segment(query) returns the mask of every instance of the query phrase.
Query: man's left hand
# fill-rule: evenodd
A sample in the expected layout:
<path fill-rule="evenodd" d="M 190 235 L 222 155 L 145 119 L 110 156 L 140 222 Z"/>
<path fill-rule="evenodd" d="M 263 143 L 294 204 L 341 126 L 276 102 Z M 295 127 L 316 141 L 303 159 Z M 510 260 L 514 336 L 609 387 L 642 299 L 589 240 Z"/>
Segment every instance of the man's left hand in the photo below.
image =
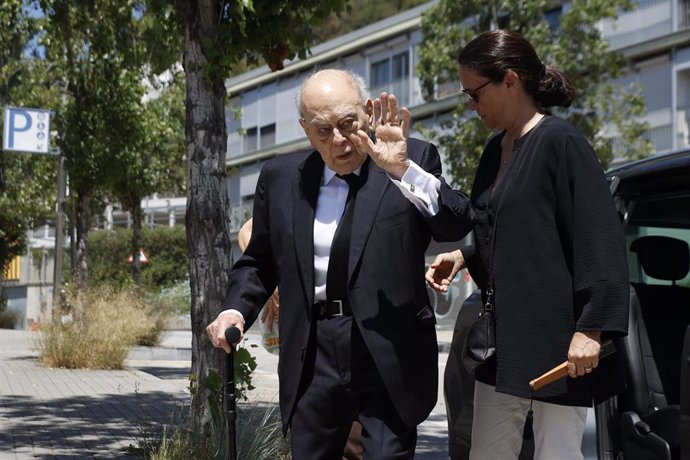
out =
<path fill-rule="evenodd" d="M 376 143 L 373 142 L 367 133 L 361 130 L 349 135 L 351 141 L 357 150 L 368 154 L 377 165 L 383 169 L 392 177 L 397 180 L 401 179 L 409 167 L 409 161 L 407 153 L 407 141 L 411 118 L 409 110 L 405 107 L 399 109 L 396 97 L 383 92 L 374 102 L 373 123 L 371 127 L 375 134 Z"/>

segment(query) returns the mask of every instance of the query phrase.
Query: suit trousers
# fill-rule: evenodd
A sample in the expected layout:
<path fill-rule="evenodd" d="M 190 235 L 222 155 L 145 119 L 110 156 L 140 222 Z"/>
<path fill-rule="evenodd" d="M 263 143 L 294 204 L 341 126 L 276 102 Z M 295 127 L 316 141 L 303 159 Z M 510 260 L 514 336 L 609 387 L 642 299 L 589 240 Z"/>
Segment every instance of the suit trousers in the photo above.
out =
<path fill-rule="evenodd" d="M 357 326 L 352 316 L 342 315 L 312 320 L 310 344 L 307 350 L 298 399 L 290 422 L 290 434 L 292 457 L 296 460 L 318 460 L 341 459 L 353 420 L 358 420 L 362 426 L 362 441 L 364 448 L 364 459 L 413 459 L 416 443 L 416 427 L 405 426 L 395 410 Z"/>
<path fill-rule="evenodd" d="M 502 393 L 496 392 L 494 387 L 477 381 L 475 385 L 474 402 L 474 411 L 470 460 L 517 460 L 521 448 L 524 423 L 531 400 Z M 581 446 L 587 415 L 587 408 L 583 407 L 565 406 L 535 401 L 533 404 L 535 453 L 534 460 L 583 460 Z"/>

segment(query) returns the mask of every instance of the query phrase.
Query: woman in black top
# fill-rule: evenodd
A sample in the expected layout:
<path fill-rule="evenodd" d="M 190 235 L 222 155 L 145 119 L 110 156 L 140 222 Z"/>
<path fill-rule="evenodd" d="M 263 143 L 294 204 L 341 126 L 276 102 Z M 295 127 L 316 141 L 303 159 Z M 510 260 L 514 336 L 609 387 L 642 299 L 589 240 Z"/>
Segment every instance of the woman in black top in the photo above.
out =
<path fill-rule="evenodd" d="M 425 276 L 430 285 L 443 293 L 457 272 L 466 265 L 477 284 L 485 289 L 493 245 L 493 280 L 496 327 L 496 365 L 476 372 L 475 403 L 471 458 L 517 458 L 521 442 L 522 428 L 532 392 L 528 382 L 567 359 L 569 376 L 534 393 L 535 459 L 582 459 L 580 448 L 586 417 L 586 408 L 624 389 L 624 376 L 617 356 L 598 359 L 601 341 L 626 334 L 629 292 L 624 237 L 602 169 L 590 144 L 576 128 L 563 119 L 547 114 L 546 106 L 569 106 L 575 94 L 568 80 L 559 70 L 543 64 L 530 44 L 518 33 L 496 30 L 479 35 L 458 52 L 459 74 L 465 93 L 470 97 L 469 110 L 475 110 L 487 127 L 498 132 L 488 140 L 478 167 L 472 191 L 472 202 L 477 213 L 474 246 L 439 255 Z M 490 236 L 496 217 L 494 242 Z"/>

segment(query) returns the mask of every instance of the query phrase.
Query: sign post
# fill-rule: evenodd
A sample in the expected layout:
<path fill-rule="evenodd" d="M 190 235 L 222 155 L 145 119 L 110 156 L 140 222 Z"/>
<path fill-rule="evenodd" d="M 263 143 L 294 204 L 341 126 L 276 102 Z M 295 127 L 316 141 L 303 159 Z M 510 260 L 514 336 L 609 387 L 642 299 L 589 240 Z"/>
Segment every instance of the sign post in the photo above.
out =
<path fill-rule="evenodd" d="M 64 244 L 64 226 L 65 216 L 64 209 L 66 190 L 65 157 L 60 155 L 58 150 L 58 161 L 57 184 L 58 188 L 56 208 L 55 239 L 55 249 L 53 287 L 53 308 L 57 307 L 61 299 L 62 271 L 62 264 Z"/>
<path fill-rule="evenodd" d="M 58 157 L 56 218 L 55 223 L 55 248 L 53 294 L 53 307 L 59 302 L 61 287 L 62 255 L 64 244 L 64 222 L 65 218 L 64 209 L 66 190 L 65 158 L 60 153 L 59 149 L 50 149 L 50 123 L 51 111 L 44 109 L 23 108 L 15 107 L 6 107 L 4 115 L 4 126 L 3 149 L 7 151 L 15 151 L 36 154 L 52 155 Z"/>

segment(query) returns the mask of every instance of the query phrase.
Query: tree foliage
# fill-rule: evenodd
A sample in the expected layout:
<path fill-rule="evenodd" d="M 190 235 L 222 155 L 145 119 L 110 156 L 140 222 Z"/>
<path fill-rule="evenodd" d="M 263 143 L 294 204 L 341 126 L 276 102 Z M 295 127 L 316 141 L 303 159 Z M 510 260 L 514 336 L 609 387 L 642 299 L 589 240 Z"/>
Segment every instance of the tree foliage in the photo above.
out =
<path fill-rule="evenodd" d="M 610 81 L 622 75 L 626 64 L 621 54 L 610 51 L 596 24 L 603 19 L 615 19 L 620 11 L 632 10 L 634 3 L 630 0 L 574 0 L 562 15 L 549 0 L 471 0 L 463 1 L 441 0 L 434 7 L 426 12 L 422 21 L 424 39 L 420 51 L 419 71 L 425 96 L 432 100 L 439 85 L 458 83 L 455 56 L 459 47 L 483 31 L 499 28 L 514 30 L 524 35 L 535 47 L 543 62 L 561 69 L 571 81 L 578 96 L 569 110 L 557 112 L 575 124 L 592 143 L 605 167 L 612 159 L 611 126 L 622 136 L 622 155 L 631 158 L 643 156 L 650 152 L 652 144 L 643 137 L 648 125 L 635 120 L 645 112 L 644 102 L 637 88 L 615 88 Z M 446 155 L 455 184 L 466 190 L 471 189 L 472 179 L 484 144 L 490 133 L 476 116 L 467 111 L 467 101 L 462 97 L 450 120 L 443 123 L 442 129 L 428 133 L 437 139 Z"/>
<path fill-rule="evenodd" d="M 141 200 L 151 193 L 168 189 L 181 182 L 183 168 L 182 121 L 181 110 L 167 107 L 165 103 L 181 107 L 181 101 L 167 97 L 145 102 L 145 81 L 152 79 L 151 71 L 161 67 L 161 56 L 166 56 L 166 47 L 152 47 L 151 40 L 156 39 L 155 31 L 169 22 L 154 23 L 141 0 L 104 0 L 87 2 L 72 0 L 41 0 L 41 6 L 46 15 L 46 35 L 44 39 L 47 60 L 51 62 L 64 83 L 63 102 L 58 111 L 58 143 L 67 160 L 71 188 L 77 198 L 77 243 L 78 249 L 77 280 L 87 278 L 88 231 L 92 224 L 92 215 L 102 209 L 105 200 L 118 201 L 134 216 L 132 251 L 140 246 L 142 219 Z M 134 273 L 137 280 L 139 266 L 136 262 Z M 171 39 L 176 44 L 180 39 Z"/>
<path fill-rule="evenodd" d="M 403 11 L 427 2 L 429 0 L 384 0 L 373 2 L 369 0 L 350 0 L 347 5 L 347 10 L 346 14 L 332 12 L 325 21 L 315 29 L 315 41 L 322 42 L 340 36 L 351 31 L 396 14 Z"/>
<path fill-rule="evenodd" d="M 26 236 L 28 230 L 43 223 L 52 213 L 55 194 L 55 158 L 21 153 L 0 151 L 0 278 L 11 259 L 25 252 L 27 241 Z M 0 26 L 2 30 L 0 37 L 0 106 L 50 107 L 50 102 L 56 99 L 56 89 L 40 80 L 49 71 L 46 64 L 33 58 L 29 48 L 41 26 L 41 21 L 28 15 L 27 10 L 31 5 L 23 0 L 5 0 L 0 5 Z M 4 110 L 0 117 L 0 123 L 3 122 Z"/>
<path fill-rule="evenodd" d="M 173 286 L 184 281 L 188 278 L 188 269 L 185 232 L 183 226 L 169 227 L 143 228 L 142 233 L 142 245 L 150 262 L 142 270 L 141 286 L 151 291 L 155 291 Z M 110 230 L 98 230 L 91 233 L 90 238 L 91 249 L 89 285 L 93 286 L 110 284 L 118 287 L 127 286 L 132 282 L 131 265 L 128 261 L 128 255 L 131 255 L 131 231 L 121 228 Z"/>

